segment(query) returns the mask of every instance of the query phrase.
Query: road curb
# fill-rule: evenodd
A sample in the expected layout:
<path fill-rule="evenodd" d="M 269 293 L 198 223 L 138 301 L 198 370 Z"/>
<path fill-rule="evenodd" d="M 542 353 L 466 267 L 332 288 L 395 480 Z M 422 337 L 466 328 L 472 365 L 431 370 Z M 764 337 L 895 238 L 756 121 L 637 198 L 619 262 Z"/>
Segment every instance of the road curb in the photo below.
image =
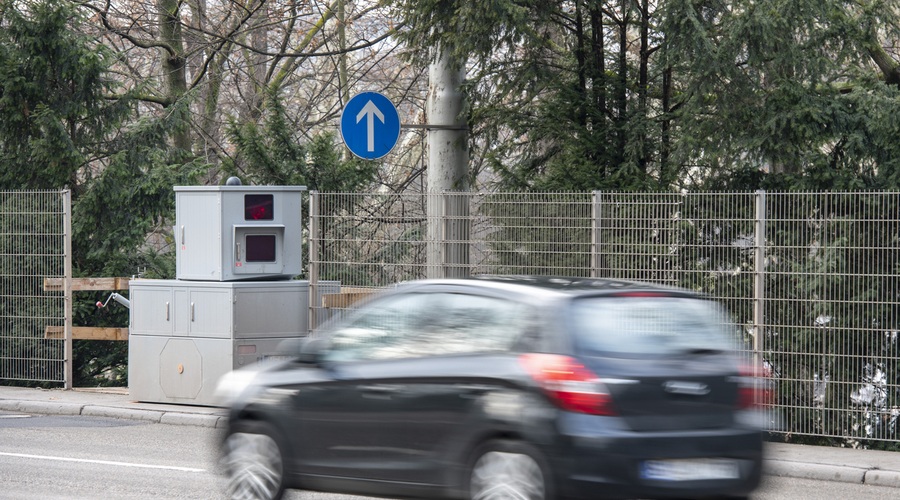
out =
<path fill-rule="evenodd" d="M 7 411 L 23 413 L 46 415 L 79 416 L 79 415 L 141 421 L 171 425 L 192 426 L 214 428 L 221 428 L 225 425 L 226 417 L 219 415 L 195 414 L 154 410 L 122 408 L 109 406 L 47 401 L 34 401 L 0 400 L 0 411 Z"/>
<path fill-rule="evenodd" d="M 163 412 L 148 410 L 141 410 L 89 405 L 84 407 L 81 414 L 87 416 L 106 417 L 111 418 L 137 420 L 147 421 L 155 423 L 160 423 Z"/>
<path fill-rule="evenodd" d="M 769 460 L 765 462 L 764 474 L 773 476 L 863 484 L 896 488 L 900 488 L 900 471 L 871 469 L 841 465 L 834 465 L 778 460 Z"/>
<path fill-rule="evenodd" d="M 22 401 L 0 400 L 0 410 L 13 411 L 25 413 L 30 413 L 54 415 L 65 415 L 76 416 L 81 414 L 84 405 L 58 402 L 30 401 Z"/>
<path fill-rule="evenodd" d="M 162 415 L 159 423 L 163 424 L 191 426 L 214 428 L 218 427 L 220 419 L 225 418 L 220 416 L 210 415 L 202 415 L 173 412 L 167 412 Z"/>
<path fill-rule="evenodd" d="M 900 472 L 894 471 L 874 469 L 875 470 L 868 470 L 865 475 L 865 484 L 880 486 L 885 486 L 889 487 L 900 488 Z"/>

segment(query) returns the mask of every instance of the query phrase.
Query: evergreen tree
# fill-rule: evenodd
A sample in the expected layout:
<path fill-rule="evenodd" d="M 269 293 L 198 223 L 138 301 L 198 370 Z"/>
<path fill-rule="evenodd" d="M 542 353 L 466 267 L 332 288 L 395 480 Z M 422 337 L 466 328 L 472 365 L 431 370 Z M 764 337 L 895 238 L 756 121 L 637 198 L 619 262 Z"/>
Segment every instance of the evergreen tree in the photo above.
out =
<path fill-rule="evenodd" d="M 892 187 L 898 184 L 900 112 L 900 60 L 884 48 L 900 38 L 900 12 L 886 1 L 856 2 L 801 0 L 667 1 L 577 0 L 546 2 L 450 0 L 413 1 L 394 0 L 406 29 L 399 34 L 412 47 L 449 47 L 468 63 L 474 159 L 480 156 L 501 176 L 502 187 L 532 190 L 644 190 L 710 187 L 752 189 L 764 186 L 830 188 Z M 422 64 L 427 51 L 412 54 Z"/>
<path fill-rule="evenodd" d="M 860 3 L 831 0 L 773 0 L 722 2 L 697 2 L 685 0 L 667 0 L 663 29 L 666 34 L 671 63 L 678 82 L 677 112 L 682 134 L 676 150 L 681 162 L 697 164 L 716 180 L 714 186 L 746 189 L 766 186 L 823 189 L 858 189 L 870 187 L 897 187 L 900 160 L 900 117 L 900 88 L 895 71 L 898 64 L 881 47 L 888 40 L 897 40 L 900 11 L 885 2 Z M 769 174 L 770 180 L 746 173 L 761 170 Z"/>
<path fill-rule="evenodd" d="M 135 121 L 133 102 L 127 94 L 115 99 L 109 98 L 118 88 L 110 70 L 118 56 L 97 39 L 83 35 L 84 13 L 77 2 L 52 0 L 17 1 L 0 0 L 0 189 L 71 189 L 73 196 L 73 265 L 76 276 L 127 276 L 147 268 L 148 276 L 173 277 L 174 258 L 164 254 L 164 231 L 153 231 L 165 226 L 174 208 L 173 185 L 190 181 L 201 166 L 180 151 L 165 147 L 167 136 L 181 125 L 187 100 L 175 104 L 172 111 L 160 117 L 146 117 Z M 75 341 L 75 385 L 124 384 L 127 359 L 127 344 L 118 342 Z M 74 306 L 76 326 L 121 326 L 128 323 L 127 310 L 98 311 L 94 304 L 103 294 L 78 293 Z"/>
<path fill-rule="evenodd" d="M 276 94 L 268 96 L 265 114 L 261 125 L 251 122 L 241 123 L 232 119 L 228 129 L 228 135 L 238 149 L 235 159 L 225 170 L 231 175 L 237 175 L 245 184 L 304 185 L 311 190 L 347 193 L 368 189 L 376 175 L 378 163 L 351 157 L 343 157 L 337 147 L 334 133 L 320 133 L 306 139 L 296 131 L 298 127 L 289 123 L 283 104 Z"/>
<path fill-rule="evenodd" d="M 110 135 L 128 114 L 127 102 L 109 102 L 105 97 L 114 85 L 107 70 L 114 56 L 106 47 L 72 30 L 70 25 L 80 23 L 79 13 L 72 2 L 43 0 L 28 2 L 1 0 L 0 5 L 0 188 L 61 188 L 67 186 L 77 191 L 90 174 L 89 164 L 103 148 Z"/>

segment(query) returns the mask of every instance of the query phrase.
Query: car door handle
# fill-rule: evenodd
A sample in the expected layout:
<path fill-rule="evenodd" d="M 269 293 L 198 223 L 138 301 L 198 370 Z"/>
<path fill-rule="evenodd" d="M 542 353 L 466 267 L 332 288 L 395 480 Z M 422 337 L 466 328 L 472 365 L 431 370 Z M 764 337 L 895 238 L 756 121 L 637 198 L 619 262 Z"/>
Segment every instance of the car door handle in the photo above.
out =
<path fill-rule="evenodd" d="M 399 385 L 383 384 L 372 384 L 370 385 L 362 385 L 357 388 L 361 391 L 365 393 L 384 394 L 391 394 L 400 392 L 404 387 Z"/>
<path fill-rule="evenodd" d="M 490 391 L 494 388 L 492 386 L 484 384 L 457 384 L 456 387 L 459 391 L 465 394 L 472 395 L 479 395 Z"/>

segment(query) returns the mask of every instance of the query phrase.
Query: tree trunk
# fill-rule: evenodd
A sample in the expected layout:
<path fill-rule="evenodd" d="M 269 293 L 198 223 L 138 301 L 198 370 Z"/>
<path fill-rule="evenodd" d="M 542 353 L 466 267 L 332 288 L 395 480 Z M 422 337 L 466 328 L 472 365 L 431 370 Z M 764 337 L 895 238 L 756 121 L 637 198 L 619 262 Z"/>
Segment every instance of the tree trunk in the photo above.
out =
<path fill-rule="evenodd" d="M 576 44 L 575 53 L 577 68 L 579 98 L 577 108 L 577 123 L 583 128 L 587 126 L 586 97 L 587 96 L 586 57 L 584 26 L 581 5 L 581 1 L 576 1 L 575 18 L 575 30 Z"/>
<path fill-rule="evenodd" d="M 265 105 L 265 94 L 267 83 L 267 58 L 263 54 L 267 51 L 269 34 L 267 26 L 266 5 L 262 5 L 254 13 L 250 19 L 249 25 L 250 33 L 250 43 L 252 50 L 247 52 L 251 75 L 247 92 L 247 104 L 245 120 L 255 123 L 261 118 L 263 109 Z"/>
<path fill-rule="evenodd" d="M 597 149 L 593 153 L 593 159 L 597 166 L 599 175 L 605 175 L 608 151 L 607 147 L 608 139 L 608 130 L 607 121 L 608 115 L 606 87 L 605 46 L 603 20 L 603 15 L 602 11 L 597 3 L 592 3 L 590 9 L 590 18 L 592 37 L 592 50 L 593 62 L 591 76 L 594 109 L 591 115 L 593 119 L 592 124 L 592 133 L 596 138 L 593 143 Z"/>
<path fill-rule="evenodd" d="M 627 67 L 628 45 L 628 26 L 629 22 L 628 7 L 628 0 L 622 0 L 622 17 L 618 26 L 619 30 L 618 75 L 618 83 L 616 91 L 617 108 L 616 123 L 617 147 L 615 167 L 620 167 L 625 160 L 625 151 L 627 143 L 627 132 L 626 128 L 627 120 L 627 81 L 628 76 Z"/>
<path fill-rule="evenodd" d="M 662 113 L 661 130 L 660 153 L 660 173 L 659 182 L 661 190 L 669 188 L 674 180 L 673 172 L 669 172 L 671 167 L 669 162 L 671 146 L 670 126 L 671 122 L 671 118 L 669 114 L 671 110 L 672 78 L 672 70 L 671 66 L 667 66 L 663 73 L 662 92 Z"/>
<path fill-rule="evenodd" d="M 188 53 L 197 54 L 194 59 L 188 61 L 188 66 L 193 73 L 202 70 L 201 65 L 206 64 L 206 58 L 213 58 L 208 63 L 204 77 L 205 83 L 200 91 L 201 115 L 199 120 L 200 126 L 199 135 L 200 147 L 206 161 L 212 165 L 217 164 L 219 144 L 222 142 L 221 131 L 218 125 L 219 113 L 219 99 L 223 76 L 223 66 L 225 57 L 222 53 L 214 54 L 207 52 L 201 44 L 207 43 L 204 39 L 198 39 L 196 43 L 188 45 L 187 49 Z M 197 0 L 189 3 L 191 11 L 191 18 L 190 27 L 196 33 L 205 33 L 208 28 L 207 9 L 206 0 Z M 212 181 L 217 172 L 211 170 L 208 174 L 207 182 Z"/>
<path fill-rule="evenodd" d="M 642 173 L 646 174 L 649 161 L 650 148 L 647 147 L 648 138 L 647 133 L 648 108 L 647 105 L 648 98 L 649 64 L 650 50 L 649 45 L 649 23 L 650 25 L 648 0 L 642 0 L 640 8 L 641 9 L 640 30 L 640 53 L 639 74 L 638 91 L 640 119 L 641 120 L 639 138 L 640 151 L 638 160 L 639 168 Z"/>
<path fill-rule="evenodd" d="M 870 43 L 867 49 L 872 59 L 884 76 L 885 82 L 896 87 L 900 87 L 900 63 L 894 60 L 881 45 L 877 38 L 873 35 L 874 41 Z"/>
<path fill-rule="evenodd" d="M 179 11 L 181 3 L 179 0 L 158 0 L 158 15 L 160 34 L 160 40 L 165 46 L 162 56 L 162 68 L 165 81 L 165 90 L 168 106 L 172 106 L 187 93 L 186 64 Z M 190 127 L 186 123 L 176 129 L 173 135 L 174 147 L 187 152 L 191 151 Z"/>

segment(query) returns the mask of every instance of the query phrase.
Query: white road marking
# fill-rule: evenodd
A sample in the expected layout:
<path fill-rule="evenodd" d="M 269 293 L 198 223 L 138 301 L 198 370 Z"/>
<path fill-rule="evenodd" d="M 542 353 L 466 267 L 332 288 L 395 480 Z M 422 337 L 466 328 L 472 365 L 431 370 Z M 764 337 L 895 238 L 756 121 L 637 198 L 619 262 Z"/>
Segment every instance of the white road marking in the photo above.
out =
<path fill-rule="evenodd" d="M 124 462 L 87 459 L 83 459 L 26 454 L 16 453 L 0 452 L 0 456 L 56 461 L 110 465 L 126 467 L 170 470 L 186 472 L 207 472 L 205 469 L 171 466 L 143 464 Z"/>
<path fill-rule="evenodd" d="M 16 414 L 10 414 L 8 415 L 0 415 L 0 419 L 5 419 L 24 418 L 28 418 L 32 417 L 32 415 L 20 414 L 22 415 Z"/>

